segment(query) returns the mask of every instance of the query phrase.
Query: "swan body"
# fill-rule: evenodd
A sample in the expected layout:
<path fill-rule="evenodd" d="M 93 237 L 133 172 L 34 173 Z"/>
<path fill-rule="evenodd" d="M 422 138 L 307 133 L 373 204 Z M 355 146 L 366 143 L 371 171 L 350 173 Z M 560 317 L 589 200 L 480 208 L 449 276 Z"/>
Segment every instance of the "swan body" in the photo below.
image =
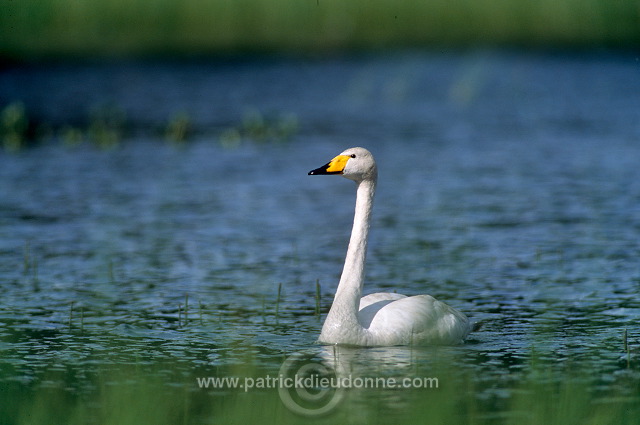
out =
<path fill-rule="evenodd" d="M 356 182 L 357 190 L 356 202 L 353 227 L 343 270 L 332 306 L 325 320 L 318 342 L 324 344 L 340 344 L 362 346 L 425 345 L 437 344 L 450 345 L 462 343 L 464 339 L 471 330 L 471 324 L 464 314 L 429 295 L 406 296 L 394 293 L 375 293 L 362 297 L 365 263 L 372 205 L 377 181 L 377 166 L 371 153 L 364 148 L 356 147 L 346 150 L 322 167 L 309 172 L 309 175 L 338 174 Z"/>

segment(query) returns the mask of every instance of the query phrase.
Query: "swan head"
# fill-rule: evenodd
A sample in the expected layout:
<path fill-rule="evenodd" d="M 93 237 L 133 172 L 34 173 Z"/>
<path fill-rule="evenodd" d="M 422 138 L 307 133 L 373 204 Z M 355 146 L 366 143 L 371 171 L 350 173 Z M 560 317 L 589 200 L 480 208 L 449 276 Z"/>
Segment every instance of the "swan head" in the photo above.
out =
<path fill-rule="evenodd" d="M 359 182 L 366 180 L 375 180 L 377 177 L 377 166 L 372 154 L 367 149 L 360 147 L 354 147 L 346 150 L 334 158 L 328 163 L 321 167 L 310 171 L 307 175 L 322 175 L 337 174 L 349 179 Z"/>

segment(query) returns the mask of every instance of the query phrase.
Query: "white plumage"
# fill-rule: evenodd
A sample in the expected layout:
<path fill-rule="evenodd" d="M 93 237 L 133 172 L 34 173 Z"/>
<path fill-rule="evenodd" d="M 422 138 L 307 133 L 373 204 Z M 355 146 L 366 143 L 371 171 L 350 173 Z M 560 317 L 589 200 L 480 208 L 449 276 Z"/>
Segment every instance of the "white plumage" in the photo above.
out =
<path fill-rule="evenodd" d="M 471 324 L 464 314 L 428 295 L 406 296 L 394 293 L 375 293 L 362 297 L 366 254 L 371 211 L 377 180 L 377 167 L 372 154 L 363 147 L 347 149 L 324 166 L 309 172 L 309 175 L 338 174 L 355 181 L 357 188 L 356 204 L 353 227 L 343 270 L 333 303 L 325 321 L 318 342 L 325 344 L 342 344 L 362 346 L 419 345 L 440 344 L 460 344 L 471 330 Z"/>

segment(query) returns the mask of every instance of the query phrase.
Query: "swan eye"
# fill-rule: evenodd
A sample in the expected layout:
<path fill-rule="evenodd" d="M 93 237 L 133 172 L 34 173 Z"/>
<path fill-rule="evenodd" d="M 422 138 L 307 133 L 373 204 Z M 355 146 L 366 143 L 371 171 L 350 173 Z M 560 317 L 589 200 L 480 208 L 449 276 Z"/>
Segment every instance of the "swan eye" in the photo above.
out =
<path fill-rule="evenodd" d="M 355 154 L 351 154 L 350 157 L 352 158 L 356 158 L 356 155 Z"/>

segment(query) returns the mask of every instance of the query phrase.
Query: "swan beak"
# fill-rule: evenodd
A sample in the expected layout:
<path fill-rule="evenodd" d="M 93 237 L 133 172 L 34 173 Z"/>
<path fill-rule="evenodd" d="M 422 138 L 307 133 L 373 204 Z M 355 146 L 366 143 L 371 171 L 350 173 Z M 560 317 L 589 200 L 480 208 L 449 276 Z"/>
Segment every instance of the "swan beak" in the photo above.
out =
<path fill-rule="evenodd" d="M 321 167 L 313 170 L 308 173 L 308 175 L 320 175 L 339 174 L 343 174 L 344 169 L 350 157 L 349 155 L 339 155 L 334 158 L 328 163 Z"/>

